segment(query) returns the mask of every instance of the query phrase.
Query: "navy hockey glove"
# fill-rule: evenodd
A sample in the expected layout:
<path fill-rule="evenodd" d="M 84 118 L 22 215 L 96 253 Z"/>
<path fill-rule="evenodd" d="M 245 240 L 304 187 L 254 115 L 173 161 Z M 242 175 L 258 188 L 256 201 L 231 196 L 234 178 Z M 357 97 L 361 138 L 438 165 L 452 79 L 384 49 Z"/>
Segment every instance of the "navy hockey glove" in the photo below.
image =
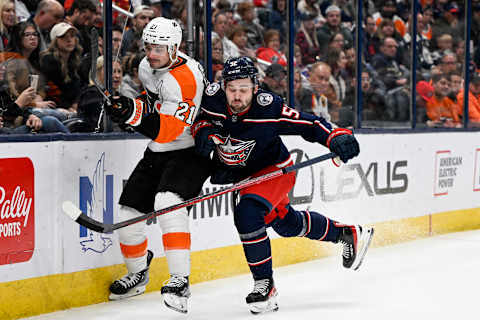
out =
<path fill-rule="evenodd" d="M 192 134 L 195 140 L 195 147 L 197 154 L 198 154 L 204 157 L 209 157 L 210 153 L 215 149 L 215 144 L 216 134 L 220 131 L 214 127 L 213 127 L 211 123 L 205 120 L 198 121 L 193 127 Z"/>
<path fill-rule="evenodd" d="M 346 129 L 342 128 L 335 128 L 330 134 L 327 140 L 327 146 L 333 153 L 337 154 L 344 163 L 358 155 L 360 151 L 359 145 L 351 130 Z"/>
<path fill-rule="evenodd" d="M 140 122 L 143 114 L 144 102 L 139 99 L 133 99 L 123 96 L 118 96 L 112 97 L 110 99 L 111 104 L 107 102 L 104 103 L 104 109 L 114 122 L 119 123 L 125 123 L 134 126 L 138 125 Z"/>

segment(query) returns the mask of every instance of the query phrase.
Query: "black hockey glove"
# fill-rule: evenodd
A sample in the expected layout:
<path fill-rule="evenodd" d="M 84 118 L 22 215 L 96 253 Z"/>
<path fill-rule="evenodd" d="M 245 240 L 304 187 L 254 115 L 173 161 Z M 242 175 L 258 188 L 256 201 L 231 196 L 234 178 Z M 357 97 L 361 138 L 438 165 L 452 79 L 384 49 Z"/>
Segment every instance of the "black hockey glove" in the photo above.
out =
<path fill-rule="evenodd" d="M 210 153 L 215 149 L 215 139 L 216 139 L 215 135 L 219 133 L 219 130 L 211 125 L 208 121 L 202 120 L 195 124 L 192 131 L 195 141 L 195 147 L 197 154 L 198 154 L 204 157 L 209 157 Z"/>
<path fill-rule="evenodd" d="M 104 109 L 114 122 L 119 123 L 127 123 L 133 125 L 138 125 L 143 114 L 143 103 L 140 99 L 136 99 L 136 100 L 123 96 L 110 97 L 111 104 L 107 102 L 104 103 Z"/>
<path fill-rule="evenodd" d="M 327 140 L 327 147 L 333 152 L 339 156 L 342 162 L 347 163 L 347 161 L 355 157 L 359 154 L 360 150 L 358 142 L 353 135 L 352 131 L 347 129 L 341 128 L 337 128 L 332 131 L 329 136 Z"/>

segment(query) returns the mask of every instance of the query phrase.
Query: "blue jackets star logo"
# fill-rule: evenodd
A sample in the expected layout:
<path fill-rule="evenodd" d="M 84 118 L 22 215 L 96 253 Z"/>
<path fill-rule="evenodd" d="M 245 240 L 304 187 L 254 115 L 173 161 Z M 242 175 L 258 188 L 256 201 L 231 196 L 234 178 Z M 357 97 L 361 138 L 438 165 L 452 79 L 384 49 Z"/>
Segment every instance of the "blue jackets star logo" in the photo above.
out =
<path fill-rule="evenodd" d="M 233 165 L 231 166 L 239 165 L 246 166 L 246 162 L 254 147 L 256 143 L 254 140 L 248 141 L 244 141 L 232 138 L 229 136 L 226 138 L 222 137 L 223 143 L 216 145 L 219 157 L 221 161 L 227 165 Z"/>

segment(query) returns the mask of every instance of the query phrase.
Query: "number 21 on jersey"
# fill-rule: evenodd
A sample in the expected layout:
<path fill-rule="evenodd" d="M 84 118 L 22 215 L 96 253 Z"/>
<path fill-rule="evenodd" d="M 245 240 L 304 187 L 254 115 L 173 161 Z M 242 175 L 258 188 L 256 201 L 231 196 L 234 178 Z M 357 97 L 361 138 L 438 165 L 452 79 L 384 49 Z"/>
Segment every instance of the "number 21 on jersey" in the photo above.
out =
<path fill-rule="evenodd" d="M 174 115 L 176 118 L 188 124 L 188 125 L 192 125 L 193 123 L 196 112 L 197 107 L 194 105 L 190 105 L 186 102 L 181 102 L 178 107 Z"/>

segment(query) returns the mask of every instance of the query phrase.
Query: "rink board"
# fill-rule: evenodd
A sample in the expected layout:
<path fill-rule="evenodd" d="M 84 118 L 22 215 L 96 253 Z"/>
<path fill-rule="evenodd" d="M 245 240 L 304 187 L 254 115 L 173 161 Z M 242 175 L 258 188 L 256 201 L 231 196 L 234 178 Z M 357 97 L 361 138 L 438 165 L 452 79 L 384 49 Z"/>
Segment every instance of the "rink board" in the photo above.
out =
<path fill-rule="evenodd" d="M 142 139 L 103 141 L 64 141 L 17 143 L 1 143 L 0 154 L 0 307 L 0 319 L 13 319 L 78 306 L 106 301 L 108 284 L 125 272 L 116 234 L 103 235 L 92 233 L 69 220 L 61 213 L 61 202 L 71 200 L 96 219 L 111 223 L 117 221 L 118 199 L 125 181 L 144 151 L 147 141 Z M 302 170 L 298 174 L 297 183 L 290 197 L 296 208 L 318 211 L 336 220 L 349 223 L 373 224 L 377 227 L 374 245 L 385 245 L 440 233 L 480 228 L 480 132 L 452 132 L 416 134 L 357 134 L 361 147 L 361 156 L 338 169 L 328 161 Z M 233 224 L 230 194 L 197 204 L 191 212 L 192 252 L 192 283 L 249 272 Z M 280 239 L 271 232 L 275 267 L 339 253 L 340 248 L 334 245 L 301 239 Z M 161 232 L 155 221 L 149 221 L 149 246 L 155 253 L 148 290 L 158 290 L 168 274 L 161 243 Z M 327 149 L 317 144 L 310 144 L 297 137 L 286 137 L 284 141 L 298 162 L 326 153 Z M 219 187 L 207 183 L 202 190 L 205 194 Z"/>

